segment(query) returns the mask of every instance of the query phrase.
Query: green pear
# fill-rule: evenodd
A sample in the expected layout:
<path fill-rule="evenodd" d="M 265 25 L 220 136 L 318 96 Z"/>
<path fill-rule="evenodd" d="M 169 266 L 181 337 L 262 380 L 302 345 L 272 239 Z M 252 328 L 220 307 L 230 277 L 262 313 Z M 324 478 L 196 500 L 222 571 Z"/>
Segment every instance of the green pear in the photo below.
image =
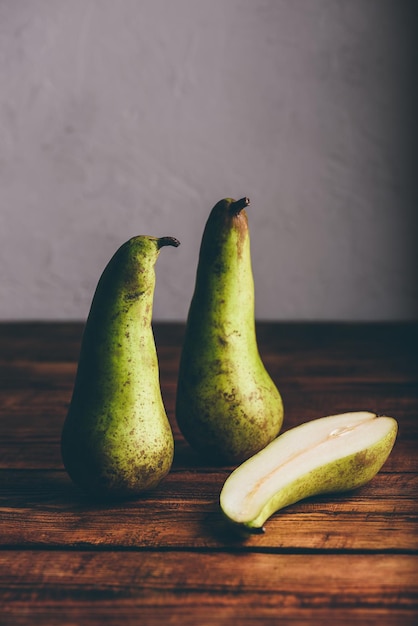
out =
<path fill-rule="evenodd" d="M 394 445 L 398 427 L 395 419 L 368 412 L 354 412 L 320 418 L 300 425 L 282 434 L 261 451 L 235 469 L 226 480 L 220 494 L 220 506 L 227 519 L 238 527 L 252 531 L 262 531 L 264 522 L 275 512 L 287 506 L 314 495 L 352 490 L 365 484 L 375 476 L 387 459 Z"/>
<path fill-rule="evenodd" d="M 171 237 L 156 238 L 145 236 L 137 236 L 124 243 L 116 252 L 104 270 L 97 285 L 84 331 L 74 389 L 68 413 L 63 428 L 61 446 L 64 465 L 69 475 L 76 484 L 91 495 L 102 498 L 128 498 L 153 488 L 165 477 L 172 465 L 174 448 L 173 437 L 161 395 L 157 355 L 151 323 L 155 281 L 154 267 L 162 246 L 178 246 L 179 242 Z"/>
<path fill-rule="evenodd" d="M 176 419 L 182 434 L 192 447 L 213 462 L 239 463 L 264 447 L 279 433 L 283 420 L 283 407 L 280 394 L 264 366 L 257 347 L 254 311 L 254 286 L 251 262 L 248 221 L 245 208 L 249 203 L 247 197 L 237 201 L 227 198 L 217 203 L 209 215 L 202 238 L 194 291 L 189 310 L 179 369 L 176 403 Z"/>

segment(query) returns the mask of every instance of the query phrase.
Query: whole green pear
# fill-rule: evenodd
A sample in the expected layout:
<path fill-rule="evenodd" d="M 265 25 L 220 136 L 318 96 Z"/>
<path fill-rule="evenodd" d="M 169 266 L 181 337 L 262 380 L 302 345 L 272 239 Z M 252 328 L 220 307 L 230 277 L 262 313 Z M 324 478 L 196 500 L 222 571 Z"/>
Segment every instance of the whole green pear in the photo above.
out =
<path fill-rule="evenodd" d="M 145 236 L 137 236 L 124 243 L 113 256 L 104 270 L 97 285 L 84 331 L 73 394 L 62 432 L 61 446 L 64 465 L 73 482 L 91 495 L 101 498 L 128 498 L 155 487 L 169 471 L 172 465 L 174 449 L 173 437 L 161 396 L 157 355 L 151 323 L 155 283 L 154 267 L 162 246 L 178 246 L 179 242 L 171 237 L 156 238 Z"/>
<path fill-rule="evenodd" d="M 283 406 L 279 392 L 266 370 L 260 357 L 256 336 L 254 309 L 254 284 L 252 271 L 248 222 L 245 208 L 249 203 L 247 197 L 237 201 L 227 197 L 216 204 L 209 215 L 202 238 L 194 292 L 189 310 L 179 369 L 176 405 L 176 418 L 181 432 L 192 447 L 212 461 L 232 463 L 241 462 L 263 448 L 279 433 L 283 419 Z"/>

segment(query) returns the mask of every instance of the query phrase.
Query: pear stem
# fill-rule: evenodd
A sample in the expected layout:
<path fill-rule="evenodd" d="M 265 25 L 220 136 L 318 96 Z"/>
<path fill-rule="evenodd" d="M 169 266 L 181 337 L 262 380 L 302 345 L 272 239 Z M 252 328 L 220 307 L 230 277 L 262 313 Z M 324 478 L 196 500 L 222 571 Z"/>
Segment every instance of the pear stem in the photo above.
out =
<path fill-rule="evenodd" d="M 250 201 L 248 197 L 244 197 L 230 204 L 230 209 L 233 214 L 238 215 L 244 208 L 250 204 Z"/>
<path fill-rule="evenodd" d="M 171 246 L 178 247 L 180 244 L 179 240 L 173 237 L 169 236 L 165 236 L 158 239 L 158 249 L 159 249 L 165 246 Z"/>

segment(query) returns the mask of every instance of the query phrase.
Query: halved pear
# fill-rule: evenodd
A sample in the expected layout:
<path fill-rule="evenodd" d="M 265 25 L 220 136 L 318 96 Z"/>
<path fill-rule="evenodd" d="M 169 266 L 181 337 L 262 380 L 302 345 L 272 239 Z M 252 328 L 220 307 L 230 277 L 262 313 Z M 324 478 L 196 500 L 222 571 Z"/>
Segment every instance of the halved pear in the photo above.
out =
<path fill-rule="evenodd" d="M 396 438 L 398 427 L 396 419 L 364 411 L 347 413 L 319 418 L 293 428 L 279 436 L 262 450 L 236 468 L 225 481 L 220 496 L 220 506 L 227 519 L 235 524 L 254 532 L 264 531 L 263 524 L 273 513 L 289 505 L 314 495 L 351 490 L 360 487 L 372 479 L 381 468 L 391 452 Z"/>

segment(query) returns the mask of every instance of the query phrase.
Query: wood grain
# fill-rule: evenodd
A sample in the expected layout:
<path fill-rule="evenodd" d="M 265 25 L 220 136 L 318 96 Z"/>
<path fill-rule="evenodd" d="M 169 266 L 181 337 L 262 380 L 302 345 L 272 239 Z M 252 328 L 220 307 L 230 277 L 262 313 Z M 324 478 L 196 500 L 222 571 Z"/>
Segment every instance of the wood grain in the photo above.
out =
<path fill-rule="evenodd" d="M 242 544 L 242 537 L 231 532 L 223 521 L 218 504 L 219 493 L 228 471 L 194 472 L 182 470 L 172 472 L 156 490 L 140 499 L 121 504 L 92 503 L 72 485 L 64 472 L 4 471 L 0 496 L 0 512 L 2 519 L 0 534 L 0 546 L 46 546 L 92 546 L 147 547 L 151 545 L 161 545 L 167 548 L 224 548 Z M 416 474 L 388 474 L 380 473 L 373 481 L 356 492 L 312 498 L 275 514 L 266 524 L 266 532 L 261 535 L 252 535 L 246 538 L 246 546 L 257 546 L 269 549 L 286 548 L 317 550 L 330 549 L 415 551 L 418 547 L 418 518 L 417 514 L 418 478 Z"/>
<path fill-rule="evenodd" d="M 182 623 L 189 611 L 197 624 L 227 623 L 231 619 L 247 621 L 250 615 L 252 620 L 295 619 L 319 619 L 364 618 L 368 615 L 384 624 L 393 611 L 402 624 L 410 622 L 417 607 L 414 580 L 418 574 L 416 560 L 409 556 L 361 555 L 328 555 L 325 560 L 322 555 L 291 555 L 248 553 L 221 554 L 217 553 L 171 552 L 160 554 L 153 552 L 75 552 L 40 552 L 0 552 L 0 589 L 10 623 L 22 616 L 23 607 L 33 618 L 41 608 L 43 620 L 61 614 L 59 623 L 68 623 L 65 619 L 68 614 L 86 619 L 99 606 L 99 616 L 107 622 L 106 612 L 111 609 L 113 618 L 138 616 L 147 619 L 146 623 L 160 623 L 176 614 L 176 621 L 167 623 Z M 359 590 L 359 580 L 369 581 Z M 309 566 L 309 580 L 305 575 Z"/>
<path fill-rule="evenodd" d="M 399 421 L 399 433 L 395 448 L 381 472 L 367 485 L 350 493 L 314 497 L 282 510 L 267 521 L 265 534 L 238 536 L 227 527 L 219 511 L 219 492 L 232 467 L 212 465 L 189 449 L 177 427 L 174 412 L 177 371 L 184 329 L 182 324 L 156 324 L 154 329 L 159 359 L 163 397 L 175 437 L 175 458 L 172 471 L 156 490 L 123 504 L 92 502 L 71 483 L 61 463 L 60 435 L 72 391 L 83 327 L 73 323 L 3 323 L 0 327 L 0 625 L 185 624 L 349 624 L 416 624 L 418 620 L 418 447 L 418 324 L 257 324 L 260 352 L 283 396 L 285 407 L 285 430 L 310 419 L 344 411 L 365 409 L 392 415 Z"/>

